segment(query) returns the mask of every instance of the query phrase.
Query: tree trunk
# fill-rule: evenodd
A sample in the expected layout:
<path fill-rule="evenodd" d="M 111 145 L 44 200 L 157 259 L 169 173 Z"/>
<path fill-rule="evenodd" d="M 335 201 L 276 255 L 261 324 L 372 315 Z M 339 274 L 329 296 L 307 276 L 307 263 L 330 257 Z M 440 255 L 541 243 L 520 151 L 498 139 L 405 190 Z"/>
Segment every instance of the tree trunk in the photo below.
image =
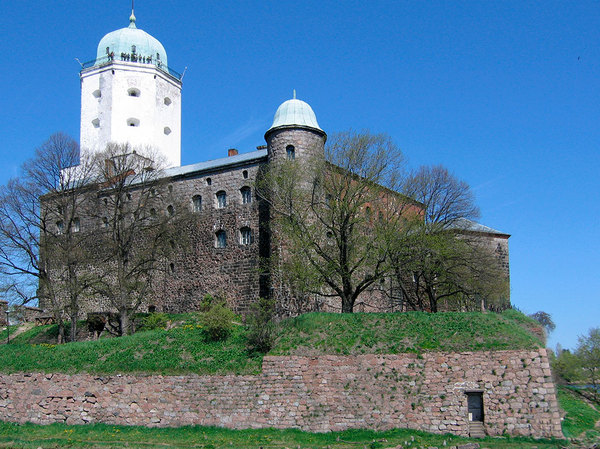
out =
<path fill-rule="evenodd" d="M 130 323 L 129 322 L 129 315 L 127 309 L 122 309 L 119 311 L 120 329 L 120 336 L 127 335 L 129 332 Z"/>
<path fill-rule="evenodd" d="M 71 315 L 70 335 L 70 341 L 74 343 L 77 339 L 77 320 L 78 316 L 74 315 L 72 317 Z"/>
<path fill-rule="evenodd" d="M 343 297 L 342 300 L 342 313 L 353 313 L 353 308 L 354 302 L 352 298 L 350 297 Z"/>
<path fill-rule="evenodd" d="M 61 344 L 65 343 L 65 328 L 64 323 L 62 320 L 58 320 L 58 329 L 57 344 Z"/>

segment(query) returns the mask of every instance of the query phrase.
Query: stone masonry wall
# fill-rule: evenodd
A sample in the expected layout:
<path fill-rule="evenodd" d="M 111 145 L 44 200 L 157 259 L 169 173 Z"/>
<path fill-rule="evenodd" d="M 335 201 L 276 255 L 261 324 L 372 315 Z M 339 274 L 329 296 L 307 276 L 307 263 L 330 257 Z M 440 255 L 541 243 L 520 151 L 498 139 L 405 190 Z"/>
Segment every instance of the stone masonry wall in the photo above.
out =
<path fill-rule="evenodd" d="M 558 405 L 545 349 L 527 351 L 510 351 L 381 355 L 300 357 L 264 357 L 262 374 L 237 376 L 153 376 L 131 375 L 96 376 L 85 374 L 5 374 L 0 376 L 0 419 L 15 422 L 82 424 L 96 422 L 115 424 L 154 426 L 212 425 L 238 429 L 270 427 L 279 428 L 298 428 L 309 431 L 323 432 L 357 428 L 387 429 L 394 428 L 409 428 L 438 433 L 468 434 L 467 391 L 482 391 L 486 432 L 491 435 L 509 434 L 542 437 L 562 437 Z"/>

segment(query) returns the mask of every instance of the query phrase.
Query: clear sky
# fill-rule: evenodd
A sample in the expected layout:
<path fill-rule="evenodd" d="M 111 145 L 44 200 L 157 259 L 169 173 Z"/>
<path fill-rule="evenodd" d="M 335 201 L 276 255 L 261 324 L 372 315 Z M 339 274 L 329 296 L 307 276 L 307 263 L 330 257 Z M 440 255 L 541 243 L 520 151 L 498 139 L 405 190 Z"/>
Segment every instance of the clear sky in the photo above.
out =
<path fill-rule="evenodd" d="M 263 137 L 279 104 L 291 97 L 293 89 L 313 107 L 321 127 L 328 133 L 352 129 L 388 133 L 402 149 L 411 168 L 424 164 L 443 164 L 473 187 L 482 212 L 481 223 L 510 234 L 512 303 L 527 314 L 541 309 L 552 314 L 557 326 L 548 343 L 574 349 L 578 336 L 600 325 L 600 197 L 600 4 L 596 1 L 397 1 L 331 0 L 196 1 L 138 0 L 136 6 L 137 25 L 164 43 L 170 66 L 179 71 L 188 68 L 183 82 L 182 162 L 187 164 L 226 156 L 226 149 L 234 147 L 245 153 L 264 143 Z M 0 182 L 5 182 L 48 136 L 60 130 L 79 140 L 80 97 L 77 58 L 84 62 L 95 58 L 97 44 L 104 34 L 128 25 L 129 0 L 33 1 L 16 0 L 0 2 L 0 41 L 1 121 Z"/>

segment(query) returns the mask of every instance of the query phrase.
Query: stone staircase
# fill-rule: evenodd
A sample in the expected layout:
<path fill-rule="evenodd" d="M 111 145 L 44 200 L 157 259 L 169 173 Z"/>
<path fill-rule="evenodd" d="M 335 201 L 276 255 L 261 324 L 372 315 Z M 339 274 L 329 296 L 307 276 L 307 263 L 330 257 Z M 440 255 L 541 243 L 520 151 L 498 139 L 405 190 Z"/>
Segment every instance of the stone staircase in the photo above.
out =
<path fill-rule="evenodd" d="M 470 421 L 469 424 L 469 436 L 475 438 L 484 438 L 486 435 L 485 428 L 483 422 L 477 421 Z"/>

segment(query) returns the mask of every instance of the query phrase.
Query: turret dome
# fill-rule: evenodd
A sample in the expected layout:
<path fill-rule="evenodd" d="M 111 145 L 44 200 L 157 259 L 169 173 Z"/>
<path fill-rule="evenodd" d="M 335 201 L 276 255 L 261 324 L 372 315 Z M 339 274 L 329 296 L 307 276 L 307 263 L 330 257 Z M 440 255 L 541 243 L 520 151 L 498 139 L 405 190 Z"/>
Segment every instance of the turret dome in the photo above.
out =
<path fill-rule="evenodd" d="M 315 114 L 310 105 L 305 102 L 295 98 L 295 91 L 294 94 L 294 98 L 286 101 L 280 105 L 275 114 L 273 123 L 267 132 L 280 127 L 288 127 L 295 126 L 312 128 L 322 132 L 324 131 L 319 127 Z"/>
<path fill-rule="evenodd" d="M 155 38 L 141 29 L 136 28 L 136 19 L 133 13 L 131 14 L 129 27 L 119 29 L 106 34 L 101 40 L 98 46 L 95 66 L 107 61 L 107 54 L 113 54 L 118 59 L 123 54 L 129 55 L 130 60 L 136 61 L 139 58 L 151 58 L 150 61 L 157 65 L 168 66 L 167 55 L 163 45 Z M 131 59 L 131 55 L 135 55 L 135 58 Z"/>

